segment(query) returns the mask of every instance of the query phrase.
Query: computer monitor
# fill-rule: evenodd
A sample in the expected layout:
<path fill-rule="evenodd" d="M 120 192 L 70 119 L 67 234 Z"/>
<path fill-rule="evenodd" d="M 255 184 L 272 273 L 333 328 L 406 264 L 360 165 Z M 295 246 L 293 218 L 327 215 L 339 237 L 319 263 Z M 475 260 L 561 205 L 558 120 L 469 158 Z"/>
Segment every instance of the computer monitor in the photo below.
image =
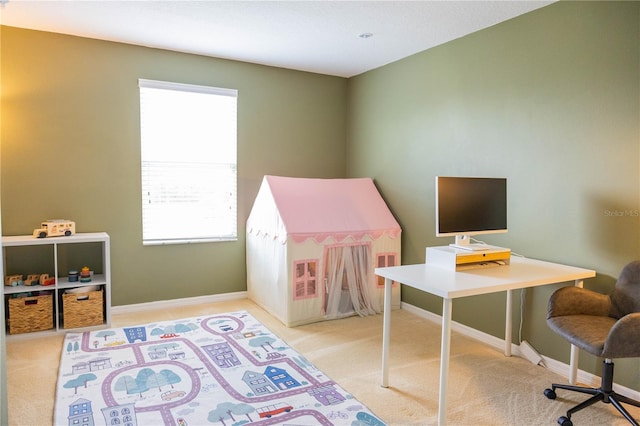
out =
<path fill-rule="evenodd" d="M 436 236 L 455 236 L 455 243 L 450 246 L 468 250 L 482 250 L 490 248 L 482 244 L 471 244 L 471 236 L 482 234 L 502 233 L 507 232 L 507 178 L 467 177 L 450 177 L 436 176 Z"/>

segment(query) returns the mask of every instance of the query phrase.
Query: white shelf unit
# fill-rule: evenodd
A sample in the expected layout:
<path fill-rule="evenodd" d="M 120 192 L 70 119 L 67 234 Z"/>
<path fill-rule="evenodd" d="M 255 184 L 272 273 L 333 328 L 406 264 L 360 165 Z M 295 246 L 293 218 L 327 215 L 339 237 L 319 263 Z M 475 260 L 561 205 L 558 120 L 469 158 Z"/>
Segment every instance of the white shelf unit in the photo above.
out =
<path fill-rule="evenodd" d="M 62 323 L 62 308 L 61 295 L 68 289 L 89 286 L 99 286 L 103 289 L 104 309 L 104 323 L 99 327 L 110 326 L 111 320 L 110 308 L 111 304 L 110 239 L 108 234 L 103 232 L 97 233 L 79 233 L 69 236 L 42 238 L 37 238 L 31 235 L 17 236 L 2 236 L 2 243 L 4 276 L 7 277 L 7 261 L 11 259 L 11 248 L 35 246 L 51 246 L 55 283 L 51 285 L 14 286 L 14 287 L 3 285 L 3 295 L 40 291 L 53 291 L 53 300 L 54 332 L 65 330 Z M 61 272 L 59 258 L 61 246 L 73 244 L 96 244 L 101 244 L 102 268 L 102 273 L 94 274 L 90 282 L 69 282 L 67 269 Z M 47 333 L 45 332 L 35 332 L 30 334 Z M 94 326 L 86 328 L 97 328 Z"/>

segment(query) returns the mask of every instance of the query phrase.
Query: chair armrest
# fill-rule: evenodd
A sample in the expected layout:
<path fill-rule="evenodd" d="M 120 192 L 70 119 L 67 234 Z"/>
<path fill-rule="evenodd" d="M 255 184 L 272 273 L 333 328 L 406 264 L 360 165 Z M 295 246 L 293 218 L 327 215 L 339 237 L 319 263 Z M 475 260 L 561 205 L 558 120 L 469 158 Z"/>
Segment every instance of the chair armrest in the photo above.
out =
<path fill-rule="evenodd" d="M 547 317 L 548 319 L 554 317 L 572 315 L 583 315 L 608 316 L 611 308 L 611 301 L 609 296 L 579 287 L 570 286 L 561 288 L 555 291 L 549 299 Z"/>
<path fill-rule="evenodd" d="M 611 329 L 606 339 L 602 356 L 606 358 L 617 358 L 640 357 L 640 312 L 627 314 L 627 315 L 619 319 Z"/>

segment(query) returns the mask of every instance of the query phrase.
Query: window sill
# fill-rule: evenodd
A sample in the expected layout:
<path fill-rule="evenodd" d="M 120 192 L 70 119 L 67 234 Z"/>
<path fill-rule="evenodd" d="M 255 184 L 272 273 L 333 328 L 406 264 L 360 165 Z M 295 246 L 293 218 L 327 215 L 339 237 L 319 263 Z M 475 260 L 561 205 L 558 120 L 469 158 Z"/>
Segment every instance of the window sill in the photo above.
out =
<path fill-rule="evenodd" d="M 225 238 L 221 237 L 219 238 L 209 238 L 187 239 L 177 239 L 157 240 L 143 241 L 143 246 L 171 245 L 178 244 L 193 244 L 202 243 L 223 242 L 227 242 L 238 241 L 237 237 L 231 237 Z"/>

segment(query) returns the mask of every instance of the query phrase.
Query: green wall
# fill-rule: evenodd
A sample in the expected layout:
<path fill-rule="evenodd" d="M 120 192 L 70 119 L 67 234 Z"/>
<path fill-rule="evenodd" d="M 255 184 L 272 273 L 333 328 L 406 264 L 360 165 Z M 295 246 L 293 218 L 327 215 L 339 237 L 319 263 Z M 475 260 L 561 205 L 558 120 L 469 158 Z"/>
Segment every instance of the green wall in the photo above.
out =
<path fill-rule="evenodd" d="M 344 177 L 346 170 L 346 79 L 122 44 L 4 26 L 2 30 L 2 235 L 30 234 L 46 218 L 75 219 L 78 232 L 107 231 L 111 237 L 112 290 L 113 306 L 246 290 L 245 251 L 245 222 L 264 174 L 322 177 Z M 140 146 L 138 78 L 155 79 L 238 89 L 238 242 L 143 247 L 141 233 Z"/>
<path fill-rule="evenodd" d="M 596 269 L 599 275 L 585 286 L 608 292 L 624 263 L 640 257 L 640 218 L 631 214 L 640 208 L 640 2 L 560 2 L 347 80 L 339 78 L 128 45 L 1 26 L 2 74 L 1 182 L 3 235 L 29 234 L 43 218 L 74 218 L 80 232 L 107 231 L 112 237 L 113 304 L 119 305 L 246 290 L 244 225 L 263 174 L 320 177 L 372 176 L 403 228 L 403 264 L 424 262 L 424 247 L 449 243 L 434 236 L 434 175 L 489 175 L 509 178 L 509 233 L 483 238 L 489 243 L 508 247 L 525 256 Z M 146 247 L 141 245 L 139 161 L 138 77 L 239 89 L 239 238 L 238 242 Z M 528 291 L 524 300 L 523 337 L 545 355 L 568 363 L 568 344 L 548 330 L 544 322 L 548 297 L 557 285 Z M 453 319 L 496 336 L 503 336 L 504 294 L 456 300 Z M 440 314 L 441 300 L 403 288 L 403 301 Z M 617 381 L 637 390 L 637 362 L 617 362 Z M 584 354 L 579 367 L 592 372 L 599 370 L 599 361 Z M 519 308 L 515 311 L 514 330 L 519 330 Z"/>
<path fill-rule="evenodd" d="M 435 238 L 434 199 L 434 176 L 439 175 L 503 176 L 508 178 L 509 233 L 481 238 L 492 244 L 511 248 L 515 252 L 529 257 L 595 269 L 598 278 L 586 281 L 586 287 L 609 292 L 623 266 L 640 255 L 640 2 L 560 2 L 353 78 L 349 82 L 348 176 L 372 175 L 403 228 L 403 264 L 424 262 L 425 246 L 447 245 L 453 239 Z M 545 327 L 546 303 L 555 285 L 527 291 L 523 304 L 525 311 L 522 336 L 543 354 L 568 363 L 569 345 Z M 499 337 L 504 337 L 504 294 L 455 300 L 453 319 Z M 403 301 L 440 314 L 442 300 L 403 286 Z M 637 362 L 618 362 L 618 381 L 637 390 L 640 367 Z M 600 362 L 585 354 L 581 358 L 581 368 L 597 371 Z M 519 325 L 519 307 L 514 314 L 515 339 Z"/>

